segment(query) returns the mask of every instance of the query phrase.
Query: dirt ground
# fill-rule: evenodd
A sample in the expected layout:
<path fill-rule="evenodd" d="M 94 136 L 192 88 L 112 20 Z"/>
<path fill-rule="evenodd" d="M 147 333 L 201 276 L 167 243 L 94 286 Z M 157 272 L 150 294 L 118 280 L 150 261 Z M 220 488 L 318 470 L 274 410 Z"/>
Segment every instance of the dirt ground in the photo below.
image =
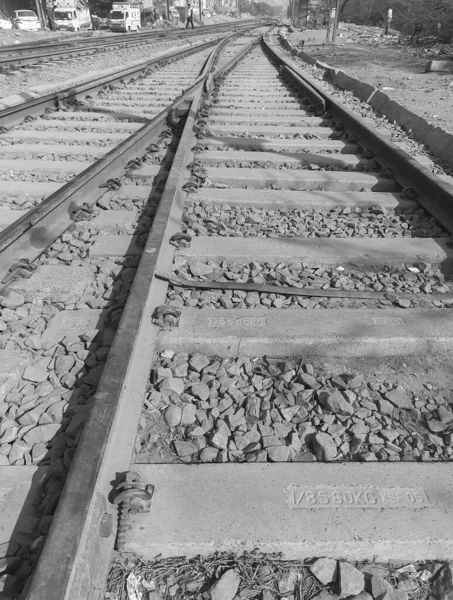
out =
<path fill-rule="evenodd" d="M 398 36 L 389 36 L 388 40 L 382 34 L 382 30 L 366 27 L 360 28 L 355 25 L 342 24 L 336 45 L 325 45 L 326 32 L 322 30 L 295 31 L 288 36 L 292 43 L 297 45 L 301 40 L 305 40 L 304 48 L 308 53 L 329 65 L 343 70 L 347 73 L 379 88 L 392 98 L 415 113 L 447 131 L 453 133 L 452 107 L 453 103 L 453 73 L 424 73 L 427 60 L 448 60 L 453 54 L 453 47 L 435 44 L 433 49 L 415 48 L 397 44 Z"/>

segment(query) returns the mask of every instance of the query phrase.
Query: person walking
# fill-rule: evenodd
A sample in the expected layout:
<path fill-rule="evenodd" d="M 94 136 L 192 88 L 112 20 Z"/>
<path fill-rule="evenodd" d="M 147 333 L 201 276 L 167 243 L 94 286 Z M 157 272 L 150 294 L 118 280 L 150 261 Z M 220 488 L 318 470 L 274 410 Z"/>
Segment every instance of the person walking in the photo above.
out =
<path fill-rule="evenodd" d="M 189 26 L 190 23 L 192 27 L 192 29 L 194 29 L 193 14 L 193 9 L 191 5 L 189 3 L 187 6 L 187 11 L 186 30 Z"/>
<path fill-rule="evenodd" d="M 388 35 L 388 33 L 391 23 L 393 15 L 393 11 L 392 7 L 389 7 L 387 11 L 387 13 L 385 23 L 385 35 Z"/>

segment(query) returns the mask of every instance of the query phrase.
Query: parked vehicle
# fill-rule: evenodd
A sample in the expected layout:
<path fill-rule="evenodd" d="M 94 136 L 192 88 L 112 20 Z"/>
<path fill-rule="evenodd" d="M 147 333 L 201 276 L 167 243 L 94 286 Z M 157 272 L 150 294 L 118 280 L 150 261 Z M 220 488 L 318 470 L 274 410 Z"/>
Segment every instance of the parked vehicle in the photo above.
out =
<path fill-rule="evenodd" d="M 99 29 L 108 29 L 109 27 L 109 21 L 108 12 L 99 12 L 97 13 L 98 19 L 98 25 Z"/>
<path fill-rule="evenodd" d="M 31 10 L 16 10 L 14 12 L 13 23 L 16 28 L 20 30 L 25 30 L 36 31 L 41 28 L 41 24 L 36 14 Z"/>
<path fill-rule="evenodd" d="M 92 29 L 92 22 L 89 8 L 85 0 L 55 0 L 53 17 L 54 19 L 56 30 L 80 31 L 84 29 Z"/>
<path fill-rule="evenodd" d="M 109 27 L 112 32 L 124 32 L 139 31 L 141 28 L 141 11 L 142 3 L 114 2 L 109 17 Z"/>
<path fill-rule="evenodd" d="M 13 26 L 11 21 L 0 13 L 0 29 L 12 29 Z"/>

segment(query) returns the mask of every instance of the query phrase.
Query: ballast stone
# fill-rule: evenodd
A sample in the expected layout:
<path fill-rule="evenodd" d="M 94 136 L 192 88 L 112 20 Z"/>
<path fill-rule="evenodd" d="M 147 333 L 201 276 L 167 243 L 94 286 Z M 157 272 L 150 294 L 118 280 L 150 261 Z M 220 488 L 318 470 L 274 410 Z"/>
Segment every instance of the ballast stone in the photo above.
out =
<path fill-rule="evenodd" d="M 387 593 L 393 589 L 391 585 L 387 580 L 380 576 L 372 576 L 370 583 L 370 589 L 374 600 L 382 600 Z"/>
<path fill-rule="evenodd" d="M 36 301 L 40 303 L 46 298 L 68 294 L 73 294 L 77 296 L 82 296 L 84 290 L 93 280 L 93 271 L 87 266 L 78 266 L 40 265 L 30 279 L 20 279 L 12 284 L 13 289 L 23 295 L 28 302 Z"/>
<path fill-rule="evenodd" d="M 6 350 L 0 350 L 0 403 L 5 399 L 9 391 L 16 386 L 17 382 L 21 379 L 24 369 L 29 359 L 25 353 L 21 352 Z"/>
<path fill-rule="evenodd" d="M 359 594 L 364 590 L 365 582 L 364 574 L 357 569 L 352 565 L 348 563 L 340 561 L 338 564 L 338 575 L 340 594 L 340 599 Z"/>
<path fill-rule="evenodd" d="M 354 407 L 350 403 L 346 401 L 341 392 L 336 388 L 331 394 L 325 393 L 320 394 L 319 400 L 322 405 L 326 408 L 332 411 L 333 413 L 347 416 L 354 414 Z"/>
<path fill-rule="evenodd" d="M 402 390 L 397 388 L 385 394 L 385 398 L 395 406 L 402 409 L 407 409 L 409 410 L 413 408 L 413 404 L 411 400 L 407 394 Z"/>
<path fill-rule="evenodd" d="M 328 558 L 321 558 L 312 563 L 314 564 L 310 566 L 310 570 L 315 577 L 324 585 L 326 585 L 336 581 L 337 579 L 337 560 Z"/>
<path fill-rule="evenodd" d="M 318 461 L 331 461 L 335 459 L 337 455 L 337 448 L 334 440 L 329 434 L 325 433 L 317 433 L 313 439 L 313 447 L 315 455 Z"/>
<path fill-rule="evenodd" d="M 239 587 L 241 579 L 238 573 L 235 570 L 231 569 L 224 573 L 218 581 L 217 580 L 211 589 L 210 594 L 211 600 L 233 600 Z"/>
<path fill-rule="evenodd" d="M 198 450 L 196 446 L 192 443 L 191 442 L 175 441 L 175 448 L 177 453 L 179 457 L 183 458 L 189 456 L 190 456 L 198 452 Z"/>
<path fill-rule="evenodd" d="M 66 337 L 73 335 L 78 336 L 89 333 L 95 336 L 96 332 L 102 329 L 106 317 L 105 312 L 101 309 L 83 309 L 75 311 L 61 311 L 49 321 L 48 325 L 42 337 L 43 341 L 47 343 L 53 342 L 55 345 Z"/>
<path fill-rule="evenodd" d="M 453 600 L 453 562 L 449 562 L 442 568 L 434 581 L 432 591 L 437 600 Z"/>

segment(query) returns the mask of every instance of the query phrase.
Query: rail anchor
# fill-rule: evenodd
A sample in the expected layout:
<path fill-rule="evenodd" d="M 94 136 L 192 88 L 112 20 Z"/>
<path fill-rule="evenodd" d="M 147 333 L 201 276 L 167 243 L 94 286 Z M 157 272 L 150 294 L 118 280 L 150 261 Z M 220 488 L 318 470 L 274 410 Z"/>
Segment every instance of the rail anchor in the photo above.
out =
<path fill-rule="evenodd" d="M 161 327 L 174 327 L 178 326 L 181 312 L 175 308 L 165 305 L 161 305 L 156 308 L 152 316 L 154 324 L 155 324 Z"/>
<path fill-rule="evenodd" d="M 24 258 L 15 263 L 9 268 L 8 273 L 5 278 L 2 282 L 4 284 L 8 284 L 15 280 L 19 278 L 30 278 L 33 273 L 37 270 L 37 265 L 31 263 L 29 259 Z"/>
<path fill-rule="evenodd" d="M 70 219 L 74 221 L 88 221 L 94 218 L 95 214 L 94 213 L 94 208 L 90 205 L 84 202 L 83 205 L 73 210 L 70 214 Z"/>

